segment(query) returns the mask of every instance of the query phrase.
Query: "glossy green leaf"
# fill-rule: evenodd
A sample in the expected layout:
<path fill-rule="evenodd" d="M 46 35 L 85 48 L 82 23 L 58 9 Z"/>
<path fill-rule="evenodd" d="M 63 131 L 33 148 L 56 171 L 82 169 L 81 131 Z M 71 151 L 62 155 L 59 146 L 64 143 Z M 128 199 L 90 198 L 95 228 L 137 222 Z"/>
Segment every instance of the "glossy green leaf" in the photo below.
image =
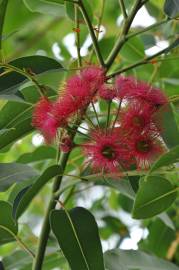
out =
<path fill-rule="evenodd" d="M 132 250 L 125 250 L 116 249 L 105 252 L 104 259 L 105 257 L 105 265 L 107 270 L 159 270 L 179 270 L 179 267 L 178 267 L 171 263 L 165 260 L 149 255 L 146 253 L 140 251 Z"/>
<path fill-rule="evenodd" d="M 0 191 L 3 191 L 9 188 L 12 184 L 20 182 L 36 176 L 38 175 L 37 171 L 31 167 L 27 165 L 16 163 L 0 163 Z"/>
<path fill-rule="evenodd" d="M 32 259 L 30 255 L 26 252 L 21 250 L 18 250 L 14 252 L 13 251 L 12 256 L 8 256 L 4 258 L 3 259 L 3 263 L 6 270 L 16 270 L 14 269 L 23 270 L 32 270 Z M 43 266 L 43 270 L 51 270 L 55 268 L 58 268 L 59 264 L 66 267 L 65 259 L 57 253 L 55 252 L 53 253 L 47 254 L 44 260 Z M 69 270 L 65 267 L 64 267 L 63 270 Z M 13 259 L 16 258 L 16 260 Z"/>
<path fill-rule="evenodd" d="M 157 115 L 156 121 L 158 118 L 160 122 L 160 125 L 163 127 L 161 133 L 164 140 L 168 148 L 171 148 L 177 146 L 175 145 L 179 145 L 179 132 L 174 115 L 172 107 L 170 105 L 164 106 L 164 108 L 160 109 Z"/>
<path fill-rule="evenodd" d="M 86 176 L 82 177 L 82 178 L 95 183 L 96 185 L 100 185 L 107 186 L 114 188 L 120 191 L 121 193 L 130 198 L 133 199 L 135 195 L 135 193 L 132 187 L 128 178 L 118 178 L 117 180 L 117 176 L 115 179 L 111 177 L 106 177 L 108 176 L 103 177 L 100 175 L 88 175 Z"/>
<path fill-rule="evenodd" d="M 29 56 L 16 59 L 9 63 L 11 65 L 20 69 L 27 69 L 34 73 L 35 74 L 41 74 L 45 72 L 51 71 L 59 69 L 63 69 L 62 65 L 54 59 L 47 57 L 43 56 L 39 56 L 35 55 L 37 56 Z M 8 95 L 17 93 L 18 89 L 18 86 L 28 79 L 24 75 L 14 72 L 10 72 L 0 77 L 0 95 Z M 0 74 L 4 73 L 4 68 L 0 68 Z"/>
<path fill-rule="evenodd" d="M 147 252 L 151 252 L 157 256 L 165 258 L 167 255 L 168 250 L 171 245 L 171 244 L 175 239 L 175 231 L 165 225 L 160 219 L 157 219 L 153 222 L 150 223 L 148 227 L 148 231 L 149 233 L 146 239 L 141 240 L 139 243 L 139 248 Z M 160 234 L 160 238 L 159 236 Z"/>
<path fill-rule="evenodd" d="M 98 232 L 98 228 L 95 220 L 93 216 L 89 211 L 85 209 L 80 207 L 76 207 L 68 212 L 64 210 L 54 210 L 51 212 L 50 221 L 52 230 L 55 235 L 64 254 L 69 263 L 71 270 L 104 270 L 104 265 L 103 258 L 102 249 Z"/>
<path fill-rule="evenodd" d="M 134 218 L 139 219 L 149 218 L 158 214 L 162 212 L 168 208 L 175 200 L 177 195 L 177 191 L 168 180 L 159 176 L 148 176 L 147 181 L 143 181 L 139 187 L 139 189 L 136 195 L 136 196 L 133 209 L 133 213 L 132 213 Z"/>
<path fill-rule="evenodd" d="M 63 17 L 65 14 L 64 8 L 62 6 L 58 5 L 57 0 L 55 1 L 51 1 L 51 3 L 47 2 L 45 2 L 42 0 L 23 0 L 24 3 L 27 8 L 32 12 L 38 12 L 44 14 L 48 14 L 50 15 Z"/>
<path fill-rule="evenodd" d="M 55 165 L 46 169 L 42 175 L 33 183 L 33 185 L 26 189 L 22 196 L 21 197 L 22 193 L 20 191 L 20 197 L 18 194 L 14 202 L 13 209 L 13 215 L 15 219 L 18 219 L 23 213 L 29 205 L 35 196 L 36 196 L 46 183 L 54 177 L 59 175 L 62 174 L 62 170 L 60 166 Z"/>
<path fill-rule="evenodd" d="M 134 37 L 125 44 L 122 48 L 120 52 L 120 54 L 122 57 L 122 59 L 127 60 L 125 61 L 132 62 L 137 61 L 145 56 L 144 50 L 144 46 L 140 38 L 138 37 Z"/>
<path fill-rule="evenodd" d="M 13 221 L 12 214 L 12 207 L 9 203 L 4 201 L 0 201 L 0 244 L 3 244 L 14 240 L 13 234 L 14 235 L 16 235 L 18 231 L 18 227 L 14 220 Z"/>
<path fill-rule="evenodd" d="M 55 159 L 56 155 L 56 149 L 48 145 L 44 145 L 35 149 L 34 152 L 26 153 L 22 155 L 18 158 L 17 162 L 22 163 L 29 163 L 36 162 L 49 159 Z"/>
<path fill-rule="evenodd" d="M 170 149 L 169 152 L 168 152 L 164 154 L 155 162 L 151 168 L 150 173 L 161 167 L 170 165 L 179 161 L 179 146 L 177 146 L 175 147 Z"/>
<path fill-rule="evenodd" d="M 1 1 L 0 2 L 0 43 L 1 45 L 2 35 L 4 22 L 6 10 L 8 2 L 8 0 L 3 0 Z M 0 49 L 0 60 L 1 58 L 1 47 Z"/>
<path fill-rule="evenodd" d="M 64 0 L 41 0 L 44 2 L 53 3 L 60 4 L 64 4 Z"/>
<path fill-rule="evenodd" d="M 26 119 L 21 121 L 21 122 L 14 125 L 14 130 L 11 130 L 5 134 L 0 135 L 0 149 L 1 149 L 7 146 L 23 136 L 28 134 L 29 133 L 33 130 L 33 128 L 31 124 L 31 117 L 30 117 Z"/>
<path fill-rule="evenodd" d="M 164 12 L 168 15 L 168 17 L 172 18 L 177 16 L 178 14 L 179 16 L 179 1 L 177 0 L 165 0 L 164 8 Z"/>

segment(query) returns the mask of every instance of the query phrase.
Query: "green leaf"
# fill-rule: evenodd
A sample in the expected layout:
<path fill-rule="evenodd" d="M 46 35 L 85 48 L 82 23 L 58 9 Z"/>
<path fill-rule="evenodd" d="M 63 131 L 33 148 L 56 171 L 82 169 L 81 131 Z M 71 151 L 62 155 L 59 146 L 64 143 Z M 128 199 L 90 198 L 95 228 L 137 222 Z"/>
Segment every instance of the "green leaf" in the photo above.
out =
<path fill-rule="evenodd" d="M 48 14 L 50 15 L 63 17 L 65 14 L 65 12 L 63 6 L 58 5 L 57 0 L 50 3 L 42 0 L 23 0 L 24 3 L 27 8 L 32 12 L 38 12 L 44 14 Z"/>
<path fill-rule="evenodd" d="M 161 134 L 168 148 L 171 148 L 177 146 L 175 145 L 179 145 L 179 131 L 176 122 L 172 107 L 170 106 L 172 105 L 166 105 L 168 106 L 164 106 L 162 109 L 161 108 L 157 114 L 157 119 L 160 119 L 160 123 L 163 128 L 162 129 Z"/>
<path fill-rule="evenodd" d="M 168 180 L 159 176 L 148 176 L 147 181 L 143 181 L 139 187 L 139 189 L 136 196 L 133 209 L 133 213 L 132 213 L 134 218 L 139 219 L 149 218 L 158 214 L 162 212 L 166 209 L 173 203 L 176 198 L 177 194 L 177 191 Z"/>
<path fill-rule="evenodd" d="M 54 177 L 62 174 L 62 170 L 60 166 L 55 165 L 46 169 L 42 175 L 34 182 L 32 186 L 28 188 L 26 186 L 26 192 L 23 193 L 23 196 L 21 196 L 22 194 L 20 191 L 20 197 L 18 194 L 14 202 L 13 207 L 13 215 L 15 219 L 18 219 L 26 209 L 29 205 L 33 199 L 48 181 Z"/>
<path fill-rule="evenodd" d="M 20 182 L 28 179 L 38 175 L 37 171 L 36 171 L 31 167 L 27 165 L 15 163 L 0 163 L 0 191 L 3 191 L 9 188 L 12 184 Z"/>
<path fill-rule="evenodd" d="M 150 172 L 148 173 L 150 173 L 161 167 L 170 165 L 179 161 L 179 146 L 177 146 L 175 147 L 170 149 L 169 152 L 168 152 L 164 154 L 155 162 L 151 168 Z"/>
<path fill-rule="evenodd" d="M 13 221 L 12 214 L 12 207 L 9 203 L 4 201 L 0 201 L 0 244 L 3 244 L 14 240 L 13 234 L 14 235 L 16 235 L 18 231 L 18 227 L 14 220 Z"/>
<path fill-rule="evenodd" d="M 2 259 L 5 269 L 6 270 L 16 270 L 14 269 L 23 270 L 32 270 L 32 259 L 30 255 L 26 252 L 21 250 L 17 250 L 11 254 L 11 256 L 4 257 L 3 260 Z M 59 265 L 64 267 L 65 261 L 64 257 L 60 256 L 57 252 L 53 252 L 55 253 L 46 254 L 43 264 L 43 270 L 51 270 L 55 268 L 58 268 Z M 61 268 L 64 270 L 67 268 Z"/>
<path fill-rule="evenodd" d="M 3 147 L 7 146 L 18 139 L 19 139 L 23 136 L 26 135 L 33 130 L 33 128 L 31 124 L 31 117 L 30 117 L 26 119 L 21 121 L 21 122 L 14 125 L 14 130 L 11 130 L 5 134 L 0 135 L 0 149 L 5 148 Z"/>
<path fill-rule="evenodd" d="M 69 18 L 73 21 L 75 21 L 75 11 L 74 4 L 67 1 L 65 3 L 66 8 L 66 12 Z M 89 1 L 87 0 L 83 0 L 83 4 L 88 14 L 89 18 L 92 23 L 93 20 L 93 14 L 91 6 Z M 80 23 L 83 23 L 84 21 L 84 19 L 82 14 L 79 10 L 78 12 L 78 21 L 79 19 Z"/>
<path fill-rule="evenodd" d="M 35 55 L 37 56 L 29 56 L 16 59 L 9 63 L 11 65 L 20 69 L 27 69 L 34 73 L 35 74 L 41 74 L 45 72 L 54 71 L 52 70 L 62 69 L 64 70 L 61 64 L 55 60 L 51 58 L 44 56 L 39 56 Z M 4 75 L 0 77 L 0 95 L 6 95 L 15 94 L 19 90 L 18 86 L 23 83 L 27 80 L 27 78 L 21 74 L 15 72 L 11 72 Z M 0 68 L 0 74 L 4 73 L 4 68 Z"/>
<path fill-rule="evenodd" d="M 159 213 L 158 217 L 166 226 L 173 230 L 175 230 L 175 228 L 174 224 L 172 220 L 166 212 L 164 212 L 160 214 Z"/>
<path fill-rule="evenodd" d="M 122 59 L 124 59 L 129 62 L 132 62 L 137 61 L 145 56 L 144 50 L 144 46 L 140 38 L 139 37 L 135 37 L 130 40 L 131 41 L 126 42 L 122 49 L 121 48 L 120 54 L 122 57 Z"/>
<path fill-rule="evenodd" d="M 166 0 L 164 6 L 164 11 L 168 16 L 168 17 L 172 18 L 177 16 L 178 14 L 179 16 L 179 1 L 177 0 Z"/>
<path fill-rule="evenodd" d="M 130 250 L 123 250 L 116 249 L 108 251 L 104 254 L 106 269 L 109 270 L 130 270 L 134 269 L 141 270 L 179 270 L 179 268 L 173 264 L 165 260 L 149 255 L 146 253 L 140 251 Z"/>
<path fill-rule="evenodd" d="M 50 217 L 50 221 L 52 230 L 55 235 L 64 254 L 69 263 L 72 270 L 104 270 L 104 266 L 102 250 L 96 222 L 93 216 L 89 211 L 85 209 L 80 207 L 76 207 L 68 212 L 64 210 L 52 210 Z"/>
<path fill-rule="evenodd" d="M 56 155 L 56 149 L 48 145 L 44 145 L 35 149 L 34 152 L 26 153 L 22 155 L 18 158 L 17 162 L 22 163 L 30 163 L 44 160 L 51 159 L 55 159 Z"/>
<path fill-rule="evenodd" d="M 175 231 L 165 225 L 161 220 L 157 219 L 155 221 L 150 223 L 148 227 L 148 231 L 149 233 L 146 239 L 141 240 L 139 243 L 139 248 L 147 252 L 151 252 L 157 256 L 165 258 L 167 255 L 168 250 L 171 245 L 171 244 L 175 239 Z"/>
<path fill-rule="evenodd" d="M 4 0 L 0 1 L 0 61 L 1 59 L 1 50 L 2 46 L 1 45 L 2 35 L 4 22 L 6 10 L 8 2 L 8 0 Z"/>
<path fill-rule="evenodd" d="M 135 193 L 132 187 L 128 178 L 118 178 L 117 180 L 117 176 L 115 179 L 111 177 L 105 176 L 105 178 L 100 175 L 94 175 L 96 174 L 92 175 L 82 176 L 82 178 L 93 182 L 97 185 L 103 185 L 111 187 L 116 189 L 120 191 L 121 193 L 130 198 L 133 199 L 135 195 Z"/>
<path fill-rule="evenodd" d="M 64 0 L 41 0 L 44 2 L 53 3 L 60 4 L 64 4 Z"/>

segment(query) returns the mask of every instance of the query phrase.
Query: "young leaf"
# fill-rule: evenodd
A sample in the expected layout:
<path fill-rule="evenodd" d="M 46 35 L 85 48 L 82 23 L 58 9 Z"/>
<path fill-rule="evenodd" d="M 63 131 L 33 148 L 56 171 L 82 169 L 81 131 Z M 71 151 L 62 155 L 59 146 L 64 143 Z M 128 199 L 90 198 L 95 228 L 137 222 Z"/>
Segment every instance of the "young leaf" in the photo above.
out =
<path fill-rule="evenodd" d="M 168 180 L 159 176 L 150 176 L 147 178 L 147 182 L 143 181 L 140 186 L 135 199 L 133 210 L 133 217 L 137 219 L 140 219 L 149 218 L 158 214 L 162 212 L 166 209 L 173 203 L 176 198 L 177 194 L 177 191 Z"/>
<path fill-rule="evenodd" d="M 15 163 L 0 163 L 0 191 L 3 191 L 9 188 L 12 184 L 20 182 L 28 179 L 38 175 L 37 171 L 35 170 L 31 167 L 27 165 Z"/>
<path fill-rule="evenodd" d="M 113 270 L 133 270 L 131 269 L 140 270 L 179 270 L 179 267 L 178 267 L 171 263 L 165 260 L 147 254 L 141 251 L 131 250 L 125 250 L 116 249 L 112 250 L 106 251 L 104 256 L 106 269 Z"/>
<path fill-rule="evenodd" d="M 104 270 L 104 266 L 102 250 L 97 225 L 95 220 L 93 216 L 89 211 L 85 209 L 80 207 L 76 207 L 68 212 L 64 210 L 52 210 L 50 217 L 50 221 L 52 230 L 55 235 L 64 254 L 69 263 L 72 270 Z"/>
<path fill-rule="evenodd" d="M 20 194 L 18 194 L 14 202 L 13 209 L 13 215 L 15 219 L 18 219 L 26 209 L 29 205 L 33 199 L 48 181 L 54 177 L 62 174 L 62 170 L 60 166 L 55 165 L 46 169 L 44 173 L 33 183 L 33 185 L 28 188 L 26 187 L 22 195 L 22 191 L 20 191 Z"/>
<path fill-rule="evenodd" d="M 14 240 L 13 234 L 14 235 L 16 235 L 18 231 L 18 227 L 14 220 L 13 221 L 12 214 L 12 207 L 9 203 L 4 201 L 0 201 L 0 244 L 3 244 Z"/>

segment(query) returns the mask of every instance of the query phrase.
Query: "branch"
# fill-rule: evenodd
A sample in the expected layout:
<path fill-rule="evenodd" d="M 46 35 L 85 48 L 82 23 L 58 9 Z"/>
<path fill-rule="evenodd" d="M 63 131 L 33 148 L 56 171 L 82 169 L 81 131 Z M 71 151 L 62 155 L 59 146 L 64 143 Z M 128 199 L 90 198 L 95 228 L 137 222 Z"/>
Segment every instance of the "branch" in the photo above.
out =
<path fill-rule="evenodd" d="M 50 228 L 49 217 L 51 210 L 55 208 L 56 204 L 56 200 L 58 200 L 58 194 L 55 194 L 59 191 L 61 184 L 63 176 L 68 160 L 70 153 L 71 152 L 65 153 L 61 152 L 60 157 L 59 156 L 59 148 L 57 148 L 57 164 L 61 164 L 60 165 L 62 169 L 62 174 L 58 176 L 55 180 L 52 188 L 52 192 L 50 201 L 47 209 L 46 212 L 42 227 L 40 236 L 39 240 L 37 253 L 34 261 L 33 264 L 32 270 L 41 270 L 45 253 L 45 251 L 50 232 Z M 71 132 L 71 139 L 73 140 L 76 134 L 77 129 L 81 122 L 81 119 L 77 119 L 76 124 L 75 122 L 76 127 L 75 127 L 73 132 Z"/>
<path fill-rule="evenodd" d="M 108 76 L 107 75 L 107 80 L 108 80 L 116 76 L 129 70 L 139 66 L 151 63 L 151 59 L 152 60 L 161 55 L 169 52 L 169 51 L 177 46 L 178 43 L 179 45 L 179 38 L 177 39 L 170 45 L 164 49 L 151 56 L 145 58 L 135 63 L 123 68 L 124 69 L 120 69 L 120 70 L 113 73 Z M 155 61 L 159 61 L 161 60 L 157 60 Z"/>
<path fill-rule="evenodd" d="M 115 44 L 111 52 L 106 61 L 106 67 L 109 69 L 113 63 L 116 57 L 121 49 L 125 43 L 127 38 L 126 37 L 129 31 L 131 25 L 133 21 L 136 14 L 141 7 L 142 7 L 143 3 L 141 0 L 136 0 L 135 4 L 130 14 L 126 20 L 125 20 L 121 35 L 120 35 Z"/>
<path fill-rule="evenodd" d="M 124 0 L 119 0 L 120 7 L 123 15 L 124 19 L 127 19 L 128 16 L 126 10 L 124 2 Z"/>
<path fill-rule="evenodd" d="M 94 49 L 95 51 L 100 64 L 103 67 L 105 67 L 105 64 L 101 53 L 100 50 L 98 43 L 97 38 L 94 32 L 93 26 L 92 25 L 88 14 L 86 10 L 82 1 L 83 0 L 79 0 L 79 3 L 78 4 L 81 11 L 83 15 L 84 19 L 86 23 L 93 42 Z"/>
<path fill-rule="evenodd" d="M 81 67 L 82 65 L 82 63 L 80 51 L 80 31 L 79 33 L 80 29 L 79 26 L 78 11 L 78 6 L 79 5 L 75 4 L 75 19 L 76 35 L 76 47 L 77 51 L 78 63 L 78 67 Z"/>

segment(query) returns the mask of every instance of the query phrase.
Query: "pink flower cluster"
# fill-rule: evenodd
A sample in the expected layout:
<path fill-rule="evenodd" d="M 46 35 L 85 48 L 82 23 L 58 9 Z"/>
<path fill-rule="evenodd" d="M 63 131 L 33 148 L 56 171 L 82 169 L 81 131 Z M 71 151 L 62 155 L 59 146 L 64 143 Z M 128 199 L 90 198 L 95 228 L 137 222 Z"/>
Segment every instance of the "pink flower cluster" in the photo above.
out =
<path fill-rule="evenodd" d="M 46 97 L 42 97 L 35 107 L 33 114 L 32 121 L 32 125 L 36 128 L 41 131 L 45 139 L 48 143 L 52 142 L 55 137 L 57 133 L 58 128 L 66 126 L 70 117 L 71 117 L 79 111 L 83 111 L 88 105 L 91 101 L 95 95 L 99 87 L 103 84 L 105 80 L 104 71 L 98 67 L 93 66 L 85 69 L 79 74 L 81 75 L 76 75 L 67 80 L 63 94 L 59 96 L 57 100 L 53 102 Z"/>
<path fill-rule="evenodd" d="M 67 80 L 64 89 L 63 94 L 59 96 L 57 100 L 52 102 L 47 97 L 43 97 L 36 105 L 33 114 L 33 126 L 40 130 L 49 144 L 56 136 L 58 128 L 68 128 L 70 119 L 77 114 L 87 114 L 87 108 L 90 103 L 98 101 L 102 99 L 106 101 L 108 105 L 114 100 L 118 102 L 119 106 L 111 116 L 111 120 L 107 119 L 107 125 L 105 127 L 91 127 L 88 133 L 89 139 L 83 144 L 79 145 L 83 150 L 88 162 L 95 171 L 101 170 L 109 173 L 120 172 L 129 169 L 133 166 L 144 169 L 149 167 L 154 160 L 165 151 L 161 136 L 161 126 L 159 124 L 157 113 L 160 107 L 168 103 L 168 99 L 160 89 L 153 87 L 144 82 L 139 81 L 132 77 L 117 76 L 114 84 L 107 84 L 104 69 L 95 66 L 91 66 L 82 70 L 80 74 L 72 77 Z M 68 152 L 76 145 L 70 141 L 70 137 L 68 134 L 66 138 L 62 138 L 61 145 L 61 151 Z"/>

